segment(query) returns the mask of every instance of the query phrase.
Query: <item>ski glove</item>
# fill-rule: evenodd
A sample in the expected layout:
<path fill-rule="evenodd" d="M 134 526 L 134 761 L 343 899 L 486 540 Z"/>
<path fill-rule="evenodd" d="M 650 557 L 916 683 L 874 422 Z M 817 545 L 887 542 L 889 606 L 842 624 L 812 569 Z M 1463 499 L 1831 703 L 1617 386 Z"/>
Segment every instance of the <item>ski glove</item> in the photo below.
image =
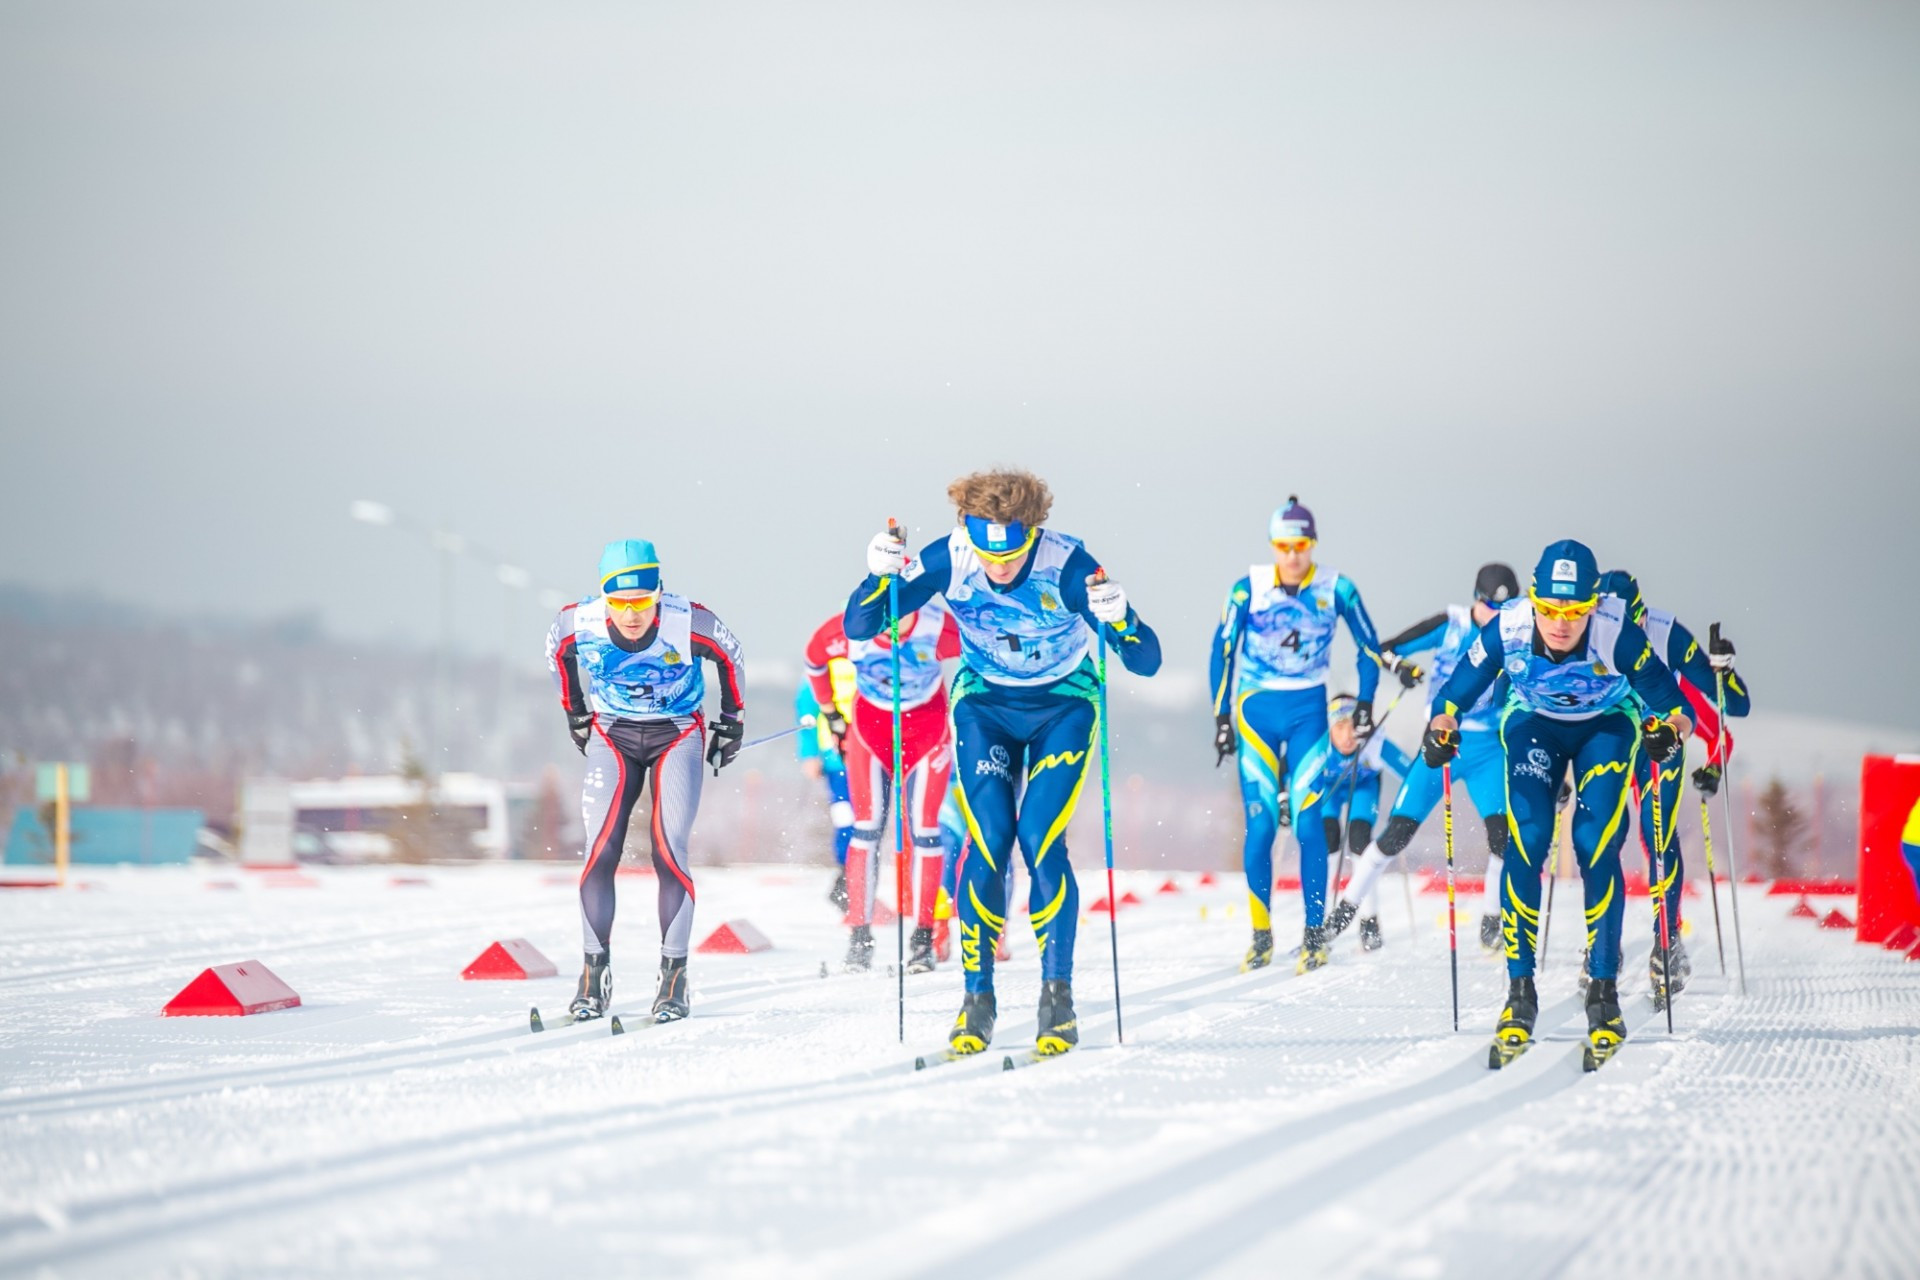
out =
<path fill-rule="evenodd" d="M 1375 728 L 1371 702 L 1362 700 L 1356 704 L 1352 717 L 1352 725 L 1357 741 L 1363 744 L 1370 738 Z"/>
<path fill-rule="evenodd" d="M 569 712 L 567 716 L 569 731 L 578 751 L 584 756 L 592 737 L 593 713 L 589 711 Z"/>
<path fill-rule="evenodd" d="M 906 550 L 904 541 L 896 532 L 897 526 L 875 535 L 867 549 L 867 563 L 870 573 L 881 578 L 902 576 L 905 568 Z"/>
<path fill-rule="evenodd" d="M 1641 725 L 1644 745 L 1650 758 L 1657 763 L 1666 763 L 1682 748 L 1679 735 L 1672 725 L 1665 720 L 1650 716 Z"/>
<path fill-rule="evenodd" d="M 1118 584 L 1099 575 L 1089 578 L 1087 593 L 1089 610 L 1099 621 L 1111 625 L 1125 623 L 1128 611 L 1128 602 L 1124 591 Z"/>
<path fill-rule="evenodd" d="M 849 727 L 847 721 L 835 707 L 822 710 L 821 717 L 834 739 L 836 746 L 843 748 L 844 739 Z"/>
<path fill-rule="evenodd" d="M 1215 746 L 1217 754 L 1216 768 L 1237 752 L 1237 734 L 1231 716 L 1221 715 L 1216 717 L 1216 729 Z"/>
<path fill-rule="evenodd" d="M 1292 825 L 1292 816 L 1289 793 L 1285 791 L 1281 791 L 1278 796 L 1278 827 L 1285 829 L 1290 829 Z"/>
<path fill-rule="evenodd" d="M 711 737 L 705 758 L 717 776 L 720 770 L 732 762 L 741 749 L 744 735 L 744 724 L 741 719 L 724 715 L 711 725 Z"/>
<path fill-rule="evenodd" d="M 1710 636 L 1708 648 L 1709 663 L 1713 670 L 1721 674 L 1731 673 L 1734 665 L 1735 648 L 1731 641 L 1723 638 L 1720 633 L 1720 623 L 1713 623 L 1710 628 Z"/>
<path fill-rule="evenodd" d="M 1460 737 L 1457 729 L 1438 729 L 1430 726 L 1423 735 L 1421 747 L 1422 758 L 1431 768 L 1440 768 L 1449 764 L 1458 752 Z"/>
<path fill-rule="evenodd" d="M 1692 780 L 1697 789 L 1705 796 L 1709 797 L 1717 794 L 1721 783 L 1722 771 L 1719 766 L 1707 765 L 1694 771 L 1692 775 Z"/>
<path fill-rule="evenodd" d="M 1399 657 L 1391 657 L 1386 666 L 1387 671 L 1396 676 L 1404 689 L 1411 689 L 1422 679 L 1425 673 L 1423 669 L 1411 660 Z"/>
<path fill-rule="evenodd" d="M 1574 795 L 1574 787 L 1568 778 L 1562 777 L 1555 807 L 1564 809 Z"/>

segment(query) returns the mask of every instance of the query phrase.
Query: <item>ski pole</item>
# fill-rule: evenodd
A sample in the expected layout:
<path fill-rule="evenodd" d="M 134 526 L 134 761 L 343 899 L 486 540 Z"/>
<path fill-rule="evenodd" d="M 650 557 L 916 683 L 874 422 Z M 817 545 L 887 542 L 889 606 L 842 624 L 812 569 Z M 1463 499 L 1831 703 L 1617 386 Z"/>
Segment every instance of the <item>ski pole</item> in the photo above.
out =
<path fill-rule="evenodd" d="M 1124 1033 L 1117 942 L 1117 904 L 1114 875 L 1113 828 L 1109 751 L 1107 677 L 1107 647 L 1104 623 L 1098 631 L 1099 734 L 1105 854 L 1116 1027 L 1117 1042 L 1124 1044 Z M 1093 580 L 1095 585 L 1106 582 L 1104 569 L 1096 569 Z"/>
<path fill-rule="evenodd" d="M 1411 878 L 1406 859 L 1395 859 L 1400 862 L 1401 879 L 1409 921 L 1409 939 L 1417 935 L 1417 915 L 1411 883 Z"/>
<path fill-rule="evenodd" d="M 1448 924 L 1452 989 L 1453 1029 L 1457 1033 L 1459 1029 L 1459 995 L 1453 812 L 1451 794 L 1451 768 L 1450 761 L 1443 766 L 1444 823 L 1447 882 Z"/>
<path fill-rule="evenodd" d="M 1554 830 L 1549 852 L 1547 897 L 1536 961 L 1537 970 L 1544 974 L 1550 942 L 1550 933 L 1555 887 L 1558 877 L 1563 811 L 1556 807 Z M 1502 909 L 1504 915 L 1505 903 L 1503 899 Z"/>
<path fill-rule="evenodd" d="M 1718 727 L 1722 745 L 1722 793 L 1727 829 L 1730 898 L 1735 936 L 1740 992 L 1744 997 L 1747 991 L 1742 933 L 1738 908 L 1738 879 L 1736 850 L 1733 837 L 1732 788 L 1729 753 L 1725 748 L 1726 730 L 1724 694 L 1724 672 L 1715 671 L 1716 710 L 1719 718 Z M 1710 652 L 1719 643 L 1720 623 L 1714 622 L 1710 629 Z"/>
<path fill-rule="evenodd" d="M 806 721 L 785 730 L 748 741 L 742 744 L 739 750 L 744 751 L 790 736 L 804 729 L 814 727 L 810 716 Z"/>
<path fill-rule="evenodd" d="M 1701 821 L 1705 864 L 1709 873 L 1710 889 L 1715 924 L 1716 940 L 1721 976 L 1726 976 L 1724 945 L 1713 855 L 1710 822 L 1710 807 L 1706 796 L 1702 795 L 1700 801 Z"/>
<path fill-rule="evenodd" d="M 1655 901 L 1656 930 L 1662 965 L 1662 992 L 1669 1035 L 1673 1032 L 1673 998 L 1669 920 L 1666 885 L 1661 793 L 1663 786 L 1663 773 L 1660 761 L 1651 759 L 1651 810 L 1653 833 L 1653 870 L 1655 882 L 1650 888 Z"/>
<path fill-rule="evenodd" d="M 1337 796 L 1345 794 L 1356 778 L 1367 743 L 1356 744 L 1354 756 L 1338 789 L 1331 794 Z M 1341 840 L 1333 878 L 1328 890 L 1329 895 L 1337 893 L 1343 876 L 1347 858 L 1347 840 Z M 1390 701 L 1386 709 L 1373 727 L 1372 734 L 1378 734 L 1399 703 L 1406 690 L 1403 686 Z"/>
<path fill-rule="evenodd" d="M 903 760 L 900 638 L 899 581 L 897 576 L 888 579 L 890 626 L 892 747 L 892 777 L 895 801 L 896 865 L 896 922 L 898 1034 L 900 1043 L 904 1044 L 904 919 L 909 909 L 906 897 L 906 781 L 903 775 Z M 890 516 L 889 533 L 904 543 L 904 532 Z"/>

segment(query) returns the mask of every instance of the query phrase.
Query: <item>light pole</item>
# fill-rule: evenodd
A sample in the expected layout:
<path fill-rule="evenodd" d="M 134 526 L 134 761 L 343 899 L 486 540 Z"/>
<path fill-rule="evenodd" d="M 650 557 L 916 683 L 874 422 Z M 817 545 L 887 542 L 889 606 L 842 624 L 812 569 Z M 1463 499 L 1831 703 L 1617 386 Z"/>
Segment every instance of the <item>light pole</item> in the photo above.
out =
<path fill-rule="evenodd" d="M 426 539 L 435 551 L 438 564 L 439 618 L 436 668 L 428 724 L 427 760 L 429 780 L 441 771 L 444 685 L 451 654 L 453 619 L 453 561 L 458 555 L 492 567 L 502 590 L 502 646 L 496 695 L 496 739 L 493 757 L 497 774 L 504 780 L 510 766 L 508 728 L 509 674 L 513 646 L 513 617 L 516 594 L 533 588 L 533 575 L 509 560 L 446 528 L 413 520 L 386 504 L 369 500 L 355 500 L 348 506 L 351 519 L 374 525 L 399 528 Z M 566 598 L 553 589 L 543 589 L 537 598 L 557 610 Z"/>

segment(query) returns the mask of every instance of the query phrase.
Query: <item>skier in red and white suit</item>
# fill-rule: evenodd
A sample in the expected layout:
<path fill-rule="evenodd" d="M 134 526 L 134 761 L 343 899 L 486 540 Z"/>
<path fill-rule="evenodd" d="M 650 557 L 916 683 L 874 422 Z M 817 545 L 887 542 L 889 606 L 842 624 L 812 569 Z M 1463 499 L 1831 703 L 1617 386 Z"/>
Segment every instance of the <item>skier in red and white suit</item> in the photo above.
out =
<path fill-rule="evenodd" d="M 892 654 L 888 633 L 864 641 L 848 641 L 839 614 L 819 626 L 806 649 L 808 677 L 831 728 L 840 739 L 856 822 L 846 862 L 851 938 L 845 966 L 852 972 L 870 969 L 873 950 L 871 923 L 878 876 L 878 851 L 889 816 L 894 762 Z M 952 733 L 940 661 L 960 657 L 959 627 L 941 600 L 935 600 L 902 619 L 900 654 L 902 766 L 906 776 L 907 820 L 916 854 L 907 901 L 917 894 L 919 904 L 907 972 L 929 972 L 935 967 L 932 934 L 943 856 L 938 816 L 952 768 Z M 840 656 L 851 661 L 858 676 L 851 725 L 833 707 L 828 662 Z"/>

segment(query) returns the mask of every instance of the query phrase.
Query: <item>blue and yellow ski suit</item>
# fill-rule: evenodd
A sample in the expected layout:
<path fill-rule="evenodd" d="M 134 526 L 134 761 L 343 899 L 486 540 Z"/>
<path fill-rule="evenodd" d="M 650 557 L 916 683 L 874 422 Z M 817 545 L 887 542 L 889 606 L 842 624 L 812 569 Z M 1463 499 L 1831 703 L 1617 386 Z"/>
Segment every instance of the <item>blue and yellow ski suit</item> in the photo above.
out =
<path fill-rule="evenodd" d="M 1499 720 L 1505 764 L 1510 847 L 1504 863 L 1501 886 L 1501 921 L 1510 978 L 1533 977 L 1540 920 L 1540 876 L 1550 857 L 1558 788 L 1571 764 L 1577 792 L 1571 835 L 1583 878 L 1590 975 L 1610 981 L 1619 974 L 1625 893 L 1619 854 L 1625 835 L 1629 780 L 1640 755 L 1639 708 L 1664 717 L 1684 711 L 1680 690 L 1639 626 L 1628 620 L 1618 598 L 1601 596 L 1577 649 L 1556 659 L 1548 653 L 1537 629 L 1531 600 L 1509 600 L 1480 632 L 1436 700 L 1434 712 L 1459 717 L 1505 675 L 1513 689 Z"/>
<path fill-rule="evenodd" d="M 899 608 L 904 616 L 940 594 L 960 627 L 963 659 L 950 696 L 955 730 L 955 774 L 972 844 L 955 895 L 962 963 L 967 991 L 992 991 L 994 946 L 1008 915 L 1005 872 L 1017 844 L 1030 876 L 1029 911 L 1046 979 L 1071 980 L 1079 895 L 1063 835 L 1097 755 L 1099 679 L 1089 655 L 1095 629 L 1104 625 L 1108 645 L 1134 674 L 1151 676 L 1161 665 L 1160 642 L 1131 608 L 1122 624 L 1101 625 L 1087 607 L 1087 582 L 1099 565 L 1077 539 L 1042 528 L 1018 577 L 1003 587 L 990 581 L 964 530 L 925 547 L 899 580 Z M 849 639 L 869 639 L 887 628 L 890 619 L 887 581 L 869 574 L 851 597 L 843 622 Z"/>
<path fill-rule="evenodd" d="M 1322 565 L 1314 565 L 1299 587 L 1281 585 L 1274 564 L 1256 565 L 1230 589 L 1211 647 L 1210 674 L 1216 716 L 1231 715 L 1237 731 L 1240 789 L 1247 822 L 1243 856 L 1254 929 L 1271 929 L 1272 849 L 1279 828 L 1282 758 L 1300 763 L 1328 731 L 1327 678 L 1335 629 L 1343 620 L 1358 650 L 1358 698 L 1370 707 L 1380 674 L 1377 636 L 1353 582 Z M 1327 849 L 1317 804 L 1291 792 L 1292 826 L 1300 845 L 1302 890 L 1308 927 L 1320 927 L 1325 917 Z"/>

